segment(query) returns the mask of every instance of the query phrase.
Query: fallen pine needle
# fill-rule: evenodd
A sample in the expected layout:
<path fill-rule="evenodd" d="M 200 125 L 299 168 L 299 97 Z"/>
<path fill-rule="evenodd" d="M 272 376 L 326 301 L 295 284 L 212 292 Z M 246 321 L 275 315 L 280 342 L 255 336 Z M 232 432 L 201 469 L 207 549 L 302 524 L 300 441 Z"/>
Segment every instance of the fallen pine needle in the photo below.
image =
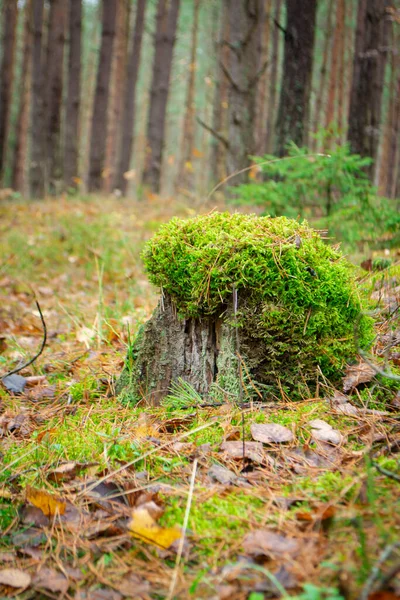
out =
<path fill-rule="evenodd" d="M 182 535 L 179 541 L 179 545 L 175 565 L 167 598 L 167 600 L 172 600 L 177 581 L 179 568 L 183 551 L 184 544 L 186 532 L 188 524 L 189 517 L 192 499 L 197 468 L 197 457 L 193 464 L 193 468 L 191 476 L 189 492 L 184 518 L 182 530 Z"/>

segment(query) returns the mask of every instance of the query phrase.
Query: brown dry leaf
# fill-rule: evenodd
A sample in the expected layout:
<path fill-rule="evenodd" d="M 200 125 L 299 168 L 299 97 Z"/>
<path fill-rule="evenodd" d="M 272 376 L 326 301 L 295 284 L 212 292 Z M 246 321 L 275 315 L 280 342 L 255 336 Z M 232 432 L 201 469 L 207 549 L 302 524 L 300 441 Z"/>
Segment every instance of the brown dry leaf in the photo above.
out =
<path fill-rule="evenodd" d="M 33 584 L 35 588 L 42 588 L 54 593 L 58 592 L 62 594 L 66 593 L 69 587 L 69 582 L 67 578 L 61 573 L 52 568 L 48 568 L 44 567 L 36 574 L 33 580 Z"/>
<path fill-rule="evenodd" d="M 263 556 L 274 558 L 280 558 L 286 555 L 292 555 L 296 554 L 299 548 L 299 544 L 297 540 L 291 538 L 287 538 L 285 535 L 276 533 L 269 529 L 262 529 L 248 533 L 245 537 L 242 545 L 245 552 L 254 557 Z"/>
<path fill-rule="evenodd" d="M 292 431 L 286 427 L 279 424 L 271 423 L 266 424 L 251 424 L 251 433 L 254 440 L 267 444 L 289 442 L 293 441 L 294 437 Z"/>
<path fill-rule="evenodd" d="M 236 474 L 230 470 L 223 466 L 218 464 L 213 464 L 208 472 L 210 478 L 217 481 L 222 484 L 225 485 L 233 484 L 238 478 Z"/>
<path fill-rule="evenodd" d="M 29 502 L 42 511 L 44 515 L 49 516 L 53 516 L 57 514 L 64 515 L 66 508 L 66 501 L 58 497 L 52 495 L 44 490 L 38 490 L 27 485 L 26 492 L 26 498 Z"/>
<path fill-rule="evenodd" d="M 244 446 L 242 441 L 228 441 L 221 444 L 220 450 L 224 452 L 229 458 L 238 459 L 243 459 L 243 446 L 245 457 L 257 463 L 263 463 L 266 459 L 266 455 L 264 451 L 263 445 L 259 442 L 245 442 Z"/>
<path fill-rule="evenodd" d="M 62 482 L 69 481 L 75 478 L 79 472 L 89 467 L 98 465 L 98 463 L 80 463 L 71 461 L 63 464 L 48 473 L 47 479 L 56 483 L 60 483 Z"/>
<path fill-rule="evenodd" d="M 343 438 L 342 434 L 338 431 L 333 429 L 331 425 L 324 421 L 320 419 L 316 419 L 309 422 L 309 424 L 312 428 L 311 434 L 314 439 L 323 442 L 327 442 L 335 445 L 339 445 L 342 442 Z"/>
<path fill-rule="evenodd" d="M 133 535 L 164 549 L 168 548 L 177 540 L 181 537 L 181 530 L 176 527 L 168 528 L 163 528 L 157 524 L 149 513 L 145 508 L 140 507 L 133 510 L 132 515 L 132 519 L 127 526 Z"/>
<path fill-rule="evenodd" d="M 324 521 L 331 518 L 335 515 L 336 511 L 335 506 L 331 505 L 314 506 L 310 512 L 302 511 L 296 512 L 296 518 L 301 521 L 307 521 L 311 522 L 320 521 Z"/>
<path fill-rule="evenodd" d="M 346 374 L 343 380 L 343 390 L 345 393 L 349 392 L 356 387 L 361 384 L 370 382 L 374 377 L 376 373 L 375 369 L 365 362 L 361 362 L 357 365 L 348 366 L 346 370 Z"/>
<path fill-rule="evenodd" d="M 4 569 L 0 570 L 0 584 L 16 588 L 26 589 L 31 583 L 31 578 L 29 574 L 19 569 L 9 568 L 11 569 Z"/>
<path fill-rule="evenodd" d="M 150 591 L 150 583 L 142 579 L 137 575 L 131 572 L 131 573 L 124 574 L 122 581 L 118 584 L 115 585 L 115 587 L 123 596 L 131 598 L 133 597 L 138 600 L 144 596 L 148 599 L 148 594 Z"/>

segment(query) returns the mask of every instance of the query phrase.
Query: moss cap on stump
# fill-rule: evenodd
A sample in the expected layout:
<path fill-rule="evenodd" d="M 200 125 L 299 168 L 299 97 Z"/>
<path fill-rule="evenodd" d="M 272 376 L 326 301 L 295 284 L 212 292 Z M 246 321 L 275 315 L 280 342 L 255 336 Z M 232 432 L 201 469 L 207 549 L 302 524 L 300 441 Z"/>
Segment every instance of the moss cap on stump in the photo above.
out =
<path fill-rule="evenodd" d="M 176 306 L 179 318 L 200 320 L 220 316 L 233 328 L 238 328 L 240 335 L 240 355 L 244 357 L 252 378 L 262 384 L 279 380 L 279 385 L 294 387 L 297 378 L 308 382 L 316 379 L 319 367 L 325 376 L 335 379 L 339 377 L 346 362 L 356 354 L 355 326 L 357 330 L 357 343 L 362 347 L 370 342 L 372 330 L 372 320 L 362 314 L 360 301 L 355 285 L 352 266 L 337 250 L 326 244 L 318 233 L 307 225 L 285 217 L 261 217 L 250 215 L 213 212 L 207 215 L 185 220 L 175 218 L 161 227 L 157 234 L 147 243 L 143 253 L 144 262 L 150 281 L 161 288 Z M 232 296 L 235 289 L 237 293 L 237 307 L 232 311 Z M 236 356 L 239 349 L 231 349 Z"/>

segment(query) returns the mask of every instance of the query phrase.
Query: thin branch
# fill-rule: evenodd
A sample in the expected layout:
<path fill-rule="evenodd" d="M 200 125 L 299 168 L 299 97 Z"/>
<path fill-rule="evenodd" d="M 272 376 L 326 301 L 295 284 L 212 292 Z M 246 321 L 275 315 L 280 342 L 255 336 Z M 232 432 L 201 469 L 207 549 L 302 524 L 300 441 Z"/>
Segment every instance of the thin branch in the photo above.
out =
<path fill-rule="evenodd" d="M 205 123 L 201 118 L 197 116 L 196 119 L 200 125 L 208 131 L 222 144 L 223 144 L 226 149 L 229 150 L 229 143 L 227 139 L 221 134 Z"/>
<path fill-rule="evenodd" d="M 240 93 L 246 93 L 246 90 L 243 90 L 236 82 L 229 71 L 225 66 L 221 60 L 220 59 L 219 63 L 222 70 L 224 74 L 227 78 L 233 88 L 237 90 Z"/>
<path fill-rule="evenodd" d="M 398 482 L 400 482 L 400 476 L 382 467 L 374 461 L 372 462 L 373 466 L 382 474 Z"/>
<path fill-rule="evenodd" d="M 9 372 L 1 378 L 3 379 L 19 372 L 27 367 L 37 360 L 37 359 L 42 353 L 46 344 L 47 338 L 47 329 L 43 315 L 39 304 L 37 300 L 35 302 L 38 310 L 43 328 L 43 338 L 41 346 L 39 350 L 35 356 L 21 366 Z"/>
<path fill-rule="evenodd" d="M 275 25 L 280 31 L 284 33 L 285 36 L 288 35 L 288 31 L 281 25 L 280 24 L 275 18 L 273 21 Z"/>
<path fill-rule="evenodd" d="M 253 79 L 249 82 L 248 87 L 249 90 L 256 85 L 261 77 L 265 71 L 267 67 L 269 62 L 267 58 L 262 66 L 258 71 Z"/>

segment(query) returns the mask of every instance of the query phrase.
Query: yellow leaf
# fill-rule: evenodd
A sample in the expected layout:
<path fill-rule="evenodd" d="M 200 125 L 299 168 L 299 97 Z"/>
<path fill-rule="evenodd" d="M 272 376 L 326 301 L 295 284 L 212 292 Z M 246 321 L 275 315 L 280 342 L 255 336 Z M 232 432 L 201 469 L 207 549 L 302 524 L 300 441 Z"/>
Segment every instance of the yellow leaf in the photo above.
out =
<path fill-rule="evenodd" d="M 132 512 L 132 519 L 128 526 L 133 535 L 164 549 L 169 548 L 175 541 L 181 537 L 181 532 L 177 527 L 169 528 L 164 528 L 158 525 L 146 509 L 139 507 Z"/>
<path fill-rule="evenodd" d="M 44 490 L 38 490 L 27 485 L 26 492 L 26 498 L 29 502 L 42 511 L 44 515 L 49 516 L 53 516 L 57 513 L 61 515 L 65 513 L 66 506 L 66 502 L 60 498 L 54 496 Z"/>
<path fill-rule="evenodd" d="M 185 167 L 186 171 L 193 172 L 193 166 L 191 162 L 190 161 L 186 161 L 185 163 Z"/>
<path fill-rule="evenodd" d="M 79 185 L 83 183 L 83 180 L 79 177 L 73 177 L 72 180 L 75 184 Z"/>
<path fill-rule="evenodd" d="M 194 148 L 193 151 L 193 156 L 196 158 L 202 158 L 204 155 L 204 153 L 198 149 L 196 148 Z"/>

